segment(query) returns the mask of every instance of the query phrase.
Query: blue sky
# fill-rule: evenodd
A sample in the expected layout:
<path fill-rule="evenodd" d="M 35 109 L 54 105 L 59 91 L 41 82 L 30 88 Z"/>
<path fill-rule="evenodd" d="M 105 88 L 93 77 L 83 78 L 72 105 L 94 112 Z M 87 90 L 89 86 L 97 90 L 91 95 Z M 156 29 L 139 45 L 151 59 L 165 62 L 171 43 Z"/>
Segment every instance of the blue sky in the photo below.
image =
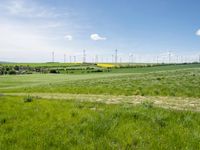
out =
<path fill-rule="evenodd" d="M 110 0 L 23 0 L 0 0 L 0 60 L 16 61 L 21 62 L 43 62 L 51 60 L 51 52 L 54 51 L 56 61 L 63 61 L 63 55 L 66 54 L 68 60 L 68 56 L 75 56 L 81 60 L 82 50 L 86 49 L 88 61 L 93 59 L 95 55 L 109 60 L 117 47 L 119 55 L 123 61 L 127 60 L 131 52 L 136 57 L 142 61 L 154 61 L 156 56 L 163 57 L 170 51 L 173 56 L 186 56 L 196 60 L 200 52 L 200 13 L 199 8 L 200 4 L 200 0 Z"/>

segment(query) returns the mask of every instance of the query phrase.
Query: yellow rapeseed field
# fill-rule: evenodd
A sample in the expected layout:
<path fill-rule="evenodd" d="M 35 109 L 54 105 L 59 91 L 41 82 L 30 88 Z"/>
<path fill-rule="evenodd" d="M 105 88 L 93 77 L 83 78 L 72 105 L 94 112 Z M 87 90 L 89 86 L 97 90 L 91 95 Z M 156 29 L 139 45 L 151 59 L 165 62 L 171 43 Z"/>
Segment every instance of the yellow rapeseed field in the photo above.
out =
<path fill-rule="evenodd" d="M 97 66 L 105 68 L 110 68 L 117 67 L 115 65 L 111 64 L 97 64 Z"/>

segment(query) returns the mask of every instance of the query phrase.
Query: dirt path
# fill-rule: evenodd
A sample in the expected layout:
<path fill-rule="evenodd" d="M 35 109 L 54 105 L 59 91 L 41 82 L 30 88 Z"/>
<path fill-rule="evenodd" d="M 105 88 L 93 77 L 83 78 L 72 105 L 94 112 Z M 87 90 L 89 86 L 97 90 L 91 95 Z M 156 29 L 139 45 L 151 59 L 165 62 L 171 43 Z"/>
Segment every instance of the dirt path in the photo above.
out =
<path fill-rule="evenodd" d="M 65 100 L 77 100 L 81 101 L 98 102 L 102 102 L 108 104 L 118 104 L 122 103 L 131 104 L 137 105 L 135 104 L 140 104 L 144 102 L 151 102 L 155 106 L 164 108 L 169 109 L 183 110 L 200 111 L 200 99 L 198 98 L 194 98 L 174 97 L 165 97 L 157 96 L 159 97 L 147 96 L 119 96 L 105 95 L 101 95 L 81 94 L 71 94 L 51 93 L 4 93 L 4 95 L 15 96 L 26 96 L 28 95 L 40 98 L 50 99 Z"/>

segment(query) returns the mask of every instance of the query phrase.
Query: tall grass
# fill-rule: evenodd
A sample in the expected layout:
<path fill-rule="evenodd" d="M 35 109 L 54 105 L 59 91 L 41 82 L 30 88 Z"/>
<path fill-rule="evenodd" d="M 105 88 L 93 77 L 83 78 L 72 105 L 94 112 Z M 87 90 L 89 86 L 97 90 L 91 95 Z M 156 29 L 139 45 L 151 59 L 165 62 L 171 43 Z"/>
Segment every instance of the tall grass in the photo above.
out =
<path fill-rule="evenodd" d="M 200 130 L 199 126 L 200 122 L 200 114 L 187 111 L 175 111 L 156 108 L 147 102 L 137 106 L 125 105 L 107 105 L 99 103 L 84 103 L 73 101 L 67 101 L 38 99 L 29 103 L 24 103 L 23 97 L 0 97 L 0 149 L 60 149 L 155 149 L 199 149 Z"/>

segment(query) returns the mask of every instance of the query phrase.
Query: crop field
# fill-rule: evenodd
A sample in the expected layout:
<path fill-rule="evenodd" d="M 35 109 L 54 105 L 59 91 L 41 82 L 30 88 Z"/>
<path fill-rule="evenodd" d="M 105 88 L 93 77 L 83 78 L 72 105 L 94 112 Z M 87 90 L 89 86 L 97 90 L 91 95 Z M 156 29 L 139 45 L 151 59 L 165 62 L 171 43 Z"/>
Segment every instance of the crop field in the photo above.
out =
<path fill-rule="evenodd" d="M 200 149 L 200 83 L 200 64 L 164 65 L 141 66 L 139 67 L 131 66 L 125 67 L 119 64 L 116 68 L 111 63 L 109 70 L 98 71 L 107 64 L 96 66 L 93 64 L 82 65 L 78 64 L 69 64 L 60 66 L 43 64 L 32 64 L 32 67 L 53 67 L 56 71 L 55 67 L 62 67 L 65 72 L 53 73 L 48 73 L 34 72 L 30 74 L 0 75 L 0 149 Z M 101 67 L 94 72 L 90 70 L 96 67 Z M 70 68 L 75 73 L 66 73 Z"/>

